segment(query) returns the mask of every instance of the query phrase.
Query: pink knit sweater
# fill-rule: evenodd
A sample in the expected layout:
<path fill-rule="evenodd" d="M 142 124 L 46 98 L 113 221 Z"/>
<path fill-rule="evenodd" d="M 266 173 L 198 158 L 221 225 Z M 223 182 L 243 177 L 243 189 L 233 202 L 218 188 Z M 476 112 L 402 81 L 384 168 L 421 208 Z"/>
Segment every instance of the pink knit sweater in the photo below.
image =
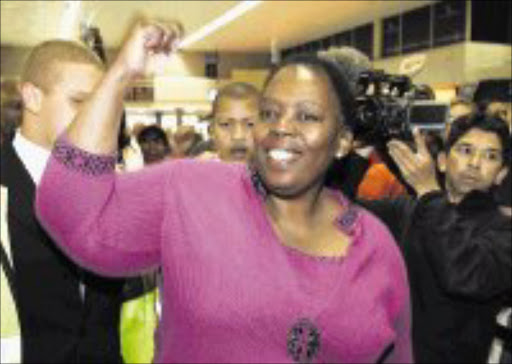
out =
<path fill-rule="evenodd" d="M 349 212 L 339 218 L 338 225 L 352 236 L 353 242 L 345 258 L 321 258 L 309 256 L 282 244 L 273 230 L 264 208 L 264 198 L 255 186 L 248 170 L 242 165 L 186 160 L 164 163 L 133 173 L 116 175 L 106 157 L 93 156 L 60 141 L 53 153 L 37 193 L 36 210 L 41 221 L 65 252 L 80 264 L 98 273 L 110 276 L 135 275 L 161 265 L 163 272 L 162 317 L 157 334 L 156 362 L 320 362 L 369 363 L 384 358 L 390 362 L 412 362 L 410 335 L 409 291 L 405 268 L 399 252 L 390 234 L 381 222 L 364 210 L 348 204 L 339 194 L 340 203 L 345 203 Z"/>

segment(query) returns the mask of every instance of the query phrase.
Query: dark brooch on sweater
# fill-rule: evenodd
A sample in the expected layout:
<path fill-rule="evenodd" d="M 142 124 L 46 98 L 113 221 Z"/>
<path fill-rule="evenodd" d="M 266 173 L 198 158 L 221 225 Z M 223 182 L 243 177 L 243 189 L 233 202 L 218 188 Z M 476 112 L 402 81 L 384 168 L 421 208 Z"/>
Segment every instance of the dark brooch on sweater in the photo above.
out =
<path fill-rule="evenodd" d="M 356 226 L 356 222 L 359 216 L 359 213 L 356 207 L 351 204 L 346 204 L 346 211 L 339 216 L 335 221 L 336 225 L 344 232 L 347 234 L 352 235 Z"/>
<path fill-rule="evenodd" d="M 320 333 L 318 329 L 309 319 L 302 318 L 289 329 L 287 337 L 287 352 L 296 363 L 311 363 L 316 356 L 317 356 L 320 349 Z"/>
<path fill-rule="evenodd" d="M 59 138 L 56 143 L 52 153 L 54 158 L 68 168 L 78 171 L 91 176 L 96 176 L 107 173 L 111 173 L 115 167 L 116 157 L 109 155 L 96 155 L 80 149 L 72 145 L 63 138 Z"/>

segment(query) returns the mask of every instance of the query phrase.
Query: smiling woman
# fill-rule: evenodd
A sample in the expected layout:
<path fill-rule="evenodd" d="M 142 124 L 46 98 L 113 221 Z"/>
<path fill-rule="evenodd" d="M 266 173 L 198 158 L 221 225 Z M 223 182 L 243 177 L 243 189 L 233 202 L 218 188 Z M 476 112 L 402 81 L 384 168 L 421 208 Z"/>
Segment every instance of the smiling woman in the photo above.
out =
<path fill-rule="evenodd" d="M 314 58 L 300 58 L 280 65 L 271 75 L 264 89 L 261 119 L 254 126 L 256 155 L 251 166 L 189 160 L 169 161 L 132 174 L 116 175 L 113 170 L 113 154 L 118 120 L 114 117 L 120 108 L 123 88 L 143 67 L 149 53 L 165 51 L 173 33 L 154 24 L 135 28 L 116 61 L 67 132 L 57 143 L 37 195 L 37 211 L 42 222 L 70 256 L 82 265 L 104 275 L 115 276 L 138 274 L 158 266 L 163 267 L 162 318 L 158 331 L 156 362 L 373 362 L 378 361 L 411 362 L 409 295 L 406 273 L 399 251 L 386 228 L 370 214 L 354 205 L 341 194 L 324 187 L 323 179 L 331 160 L 347 152 L 351 136 L 349 130 L 352 101 L 345 78 L 336 64 Z M 60 207 L 65 203 L 70 208 L 64 212 Z M 139 39 L 149 39 L 150 47 Z"/>
<path fill-rule="evenodd" d="M 318 58 L 299 57 L 285 62 L 272 73 L 266 85 L 261 108 L 261 122 L 256 125 L 254 132 L 255 142 L 257 146 L 255 159 L 256 167 L 267 184 L 287 195 L 293 195 L 302 191 L 306 188 L 314 190 L 322 186 L 327 169 L 334 158 L 340 158 L 349 151 L 352 138 L 350 127 L 354 105 L 348 86 L 340 70 L 335 68 L 335 64 Z"/>

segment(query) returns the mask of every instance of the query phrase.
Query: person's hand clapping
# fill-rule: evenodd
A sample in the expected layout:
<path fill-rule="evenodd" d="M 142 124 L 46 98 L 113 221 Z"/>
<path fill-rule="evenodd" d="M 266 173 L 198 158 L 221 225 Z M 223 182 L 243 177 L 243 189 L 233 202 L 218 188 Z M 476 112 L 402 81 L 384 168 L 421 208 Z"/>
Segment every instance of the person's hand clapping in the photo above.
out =
<path fill-rule="evenodd" d="M 148 64 L 153 57 L 164 55 L 168 56 L 172 51 L 176 50 L 178 42 L 182 37 L 184 32 L 181 23 L 174 21 L 167 22 L 151 20 L 138 20 L 129 32 L 114 65 L 120 72 L 123 78 L 130 80 L 143 75 L 147 70 Z"/>
<path fill-rule="evenodd" d="M 399 168 L 402 175 L 405 180 L 416 192 L 418 197 L 430 192 L 440 190 L 436 175 L 436 167 L 428 149 L 424 138 L 418 129 L 413 130 L 414 139 L 417 147 L 417 152 L 412 151 L 409 146 L 403 142 L 395 139 L 390 141 L 387 145 L 389 153 Z"/>

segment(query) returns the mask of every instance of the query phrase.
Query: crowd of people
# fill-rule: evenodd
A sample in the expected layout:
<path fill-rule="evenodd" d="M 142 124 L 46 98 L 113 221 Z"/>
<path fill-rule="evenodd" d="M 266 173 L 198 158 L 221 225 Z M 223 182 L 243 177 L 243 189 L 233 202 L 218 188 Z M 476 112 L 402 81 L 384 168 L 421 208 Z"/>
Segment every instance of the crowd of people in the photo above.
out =
<path fill-rule="evenodd" d="M 414 129 L 414 149 L 398 138 L 386 142 L 384 151 L 361 142 L 357 135 L 355 94 L 358 75 L 372 66 L 368 59 L 354 48 L 285 59 L 273 67 L 262 89 L 243 83 L 231 83 L 220 89 L 213 101 L 208 142 L 185 126 L 172 135 L 158 125 L 137 126 L 130 135 L 124 135 L 123 93 L 130 82 L 139 77 L 154 54 L 169 54 L 182 29 L 178 23 L 169 26 L 148 22 L 135 24 L 110 68 L 89 48 L 68 40 L 47 41 L 35 47 L 29 57 L 10 103 L 2 101 L 1 198 L 2 283 L 1 324 L 2 362 L 84 363 L 89 362 L 401 362 L 405 363 L 510 362 L 512 243 L 510 187 L 511 125 L 511 87 L 494 92 L 478 91 L 474 100 L 453 100 L 445 131 L 433 136 Z"/>

